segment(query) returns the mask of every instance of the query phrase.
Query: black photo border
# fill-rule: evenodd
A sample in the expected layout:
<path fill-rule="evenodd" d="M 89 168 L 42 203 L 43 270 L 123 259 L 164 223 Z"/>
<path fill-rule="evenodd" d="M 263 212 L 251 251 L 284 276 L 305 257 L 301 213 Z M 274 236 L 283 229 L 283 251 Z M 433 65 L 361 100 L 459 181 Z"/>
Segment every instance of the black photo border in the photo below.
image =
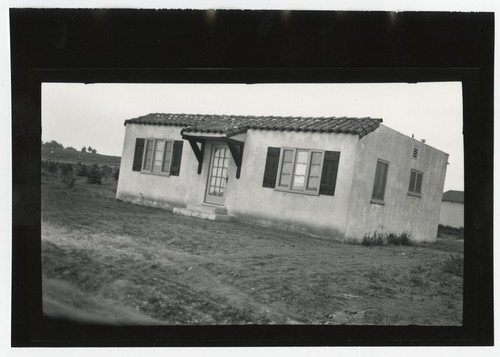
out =
<path fill-rule="evenodd" d="M 13 212 L 12 253 L 12 346 L 310 346 L 381 345 L 404 346 L 433 345 L 493 345 L 493 40 L 494 18 L 492 13 L 465 13 L 265 11 L 204 11 L 158 10 L 11 9 L 12 137 Z M 464 313 L 462 327 L 432 326 L 281 326 L 268 325 L 230 326 L 95 326 L 43 317 L 41 309 L 40 184 L 41 84 L 46 82 L 123 83 L 309 83 L 437 82 L 458 81 L 462 83 L 463 95 L 465 170 L 465 236 Z"/>

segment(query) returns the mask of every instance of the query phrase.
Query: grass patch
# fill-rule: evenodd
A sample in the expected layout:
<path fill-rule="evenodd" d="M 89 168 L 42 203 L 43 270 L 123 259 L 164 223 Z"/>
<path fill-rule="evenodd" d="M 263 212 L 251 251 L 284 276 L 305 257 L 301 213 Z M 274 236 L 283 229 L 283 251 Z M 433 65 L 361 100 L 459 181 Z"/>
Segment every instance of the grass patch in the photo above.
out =
<path fill-rule="evenodd" d="M 457 228 L 449 226 L 444 226 L 440 224 L 438 227 L 438 237 L 452 237 L 456 239 L 464 239 L 464 229 L 462 226 L 461 228 Z"/>
<path fill-rule="evenodd" d="M 452 254 L 448 256 L 448 258 L 443 262 L 442 269 L 443 271 L 460 277 L 463 277 L 463 271 L 464 261 L 463 257 L 459 254 Z"/>

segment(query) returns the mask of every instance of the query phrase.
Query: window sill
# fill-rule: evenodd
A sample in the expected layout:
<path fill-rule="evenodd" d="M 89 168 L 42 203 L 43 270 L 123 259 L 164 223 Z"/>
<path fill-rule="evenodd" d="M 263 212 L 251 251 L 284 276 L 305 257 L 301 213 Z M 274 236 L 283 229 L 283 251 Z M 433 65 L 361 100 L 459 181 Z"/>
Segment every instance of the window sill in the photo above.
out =
<path fill-rule="evenodd" d="M 291 193 L 308 195 L 313 196 L 319 196 L 319 191 L 314 192 L 310 191 L 293 190 L 284 188 L 276 187 L 275 190 L 276 191 Z"/>
<path fill-rule="evenodd" d="M 375 199 L 371 199 L 370 203 L 375 204 L 381 205 L 385 205 L 385 202 L 380 200 Z"/>
<path fill-rule="evenodd" d="M 153 172 L 145 171 L 141 171 L 141 175 L 142 174 L 157 176 L 163 176 L 167 177 L 170 176 L 170 173 Z"/>
<path fill-rule="evenodd" d="M 421 197 L 421 194 L 412 192 L 408 192 L 409 197 L 410 196 L 417 197 Z"/>

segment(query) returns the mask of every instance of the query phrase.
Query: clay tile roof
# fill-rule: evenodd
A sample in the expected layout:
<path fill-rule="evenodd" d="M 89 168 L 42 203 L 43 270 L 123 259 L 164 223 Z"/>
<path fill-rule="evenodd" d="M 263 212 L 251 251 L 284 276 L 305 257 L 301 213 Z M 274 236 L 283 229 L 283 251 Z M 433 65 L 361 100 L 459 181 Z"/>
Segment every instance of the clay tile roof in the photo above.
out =
<path fill-rule="evenodd" d="M 329 133 L 342 133 L 356 135 L 362 137 L 377 129 L 383 119 L 365 118 L 339 117 L 293 117 L 259 116 L 215 115 L 191 114 L 165 114 L 155 113 L 132 119 L 126 120 L 125 124 L 157 125 L 168 126 L 178 126 L 183 127 L 182 133 L 194 132 L 217 133 L 225 134 L 231 136 L 246 132 L 248 129 L 265 130 L 310 132 Z"/>
<path fill-rule="evenodd" d="M 449 191 L 444 192 L 442 201 L 464 203 L 464 193 L 463 191 L 459 191 L 449 190 Z"/>

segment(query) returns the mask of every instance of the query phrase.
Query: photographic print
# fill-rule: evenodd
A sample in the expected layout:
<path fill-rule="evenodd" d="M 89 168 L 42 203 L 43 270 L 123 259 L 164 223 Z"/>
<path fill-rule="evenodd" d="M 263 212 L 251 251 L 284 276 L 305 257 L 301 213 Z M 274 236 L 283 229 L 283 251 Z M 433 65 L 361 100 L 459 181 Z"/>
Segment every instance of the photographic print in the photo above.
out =
<path fill-rule="evenodd" d="M 102 84 L 48 83 L 42 84 L 42 241 L 43 311 L 46 315 L 102 324 L 207 325 L 215 324 L 410 325 L 460 326 L 462 322 L 463 284 L 463 180 L 462 93 L 461 82 L 400 84 Z"/>

